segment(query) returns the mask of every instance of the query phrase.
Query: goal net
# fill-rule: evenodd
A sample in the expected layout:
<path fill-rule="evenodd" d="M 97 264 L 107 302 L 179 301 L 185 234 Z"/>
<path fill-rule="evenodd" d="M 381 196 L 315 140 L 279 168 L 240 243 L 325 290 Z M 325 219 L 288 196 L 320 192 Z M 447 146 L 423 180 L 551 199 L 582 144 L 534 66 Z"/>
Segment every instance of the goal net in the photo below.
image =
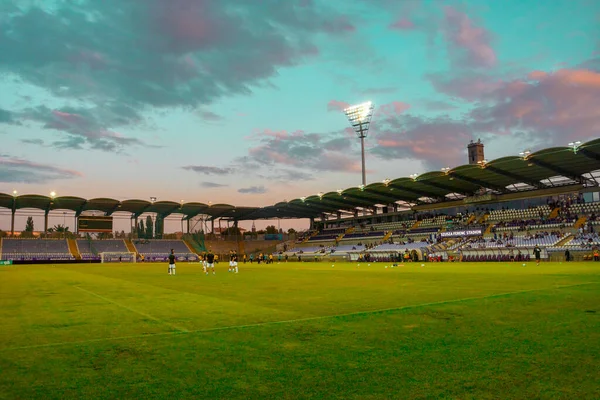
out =
<path fill-rule="evenodd" d="M 99 254 L 101 258 L 101 263 L 112 263 L 125 262 L 132 263 L 130 262 L 136 263 L 136 254 L 132 252 L 103 252 Z"/>

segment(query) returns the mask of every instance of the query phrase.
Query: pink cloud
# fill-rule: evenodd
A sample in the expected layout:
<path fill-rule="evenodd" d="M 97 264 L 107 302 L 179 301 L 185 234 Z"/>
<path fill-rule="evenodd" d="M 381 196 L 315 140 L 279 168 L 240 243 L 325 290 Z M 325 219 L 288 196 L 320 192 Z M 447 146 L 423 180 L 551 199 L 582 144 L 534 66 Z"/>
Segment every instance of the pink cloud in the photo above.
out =
<path fill-rule="evenodd" d="M 600 102 L 600 73 L 583 69 L 563 69 L 552 73 L 535 71 L 527 75 L 526 79 L 507 82 L 502 87 L 486 96 L 482 101 L 470 114 L 473 121 L 471 125 L 479 131 L 495 132 L 519 130 L 526 133 L 533 139 L 544 142 L 544 145 L 553 144 L 563 144 L 570 140 L 584 140 L 595 136 L 600 129 L 600 110 L 597 106 Z"/>
<path fill-rule="evenodd" d="M 503 83 L 500 79 L 481 74 L 472 73 L 467 75 L 451 76 L 439 74 L 433 74 L 427 75 L 427 79 L 431 82 L 434 88 L 439 92 L 455 97 L 471 101 L 478 99 L 502 87 Z"/>
<path fill-rule="evenodd" d="M 418 159 L 424 161 L 430 168 L 436 168 L 463 164 L 465 160 L 464 152 L 465 146 L 472 137 L 470 130 L 465 124 L 446 118 L 424 119 L 420 117 L 405 116 L 394 124 L 380 127 L 375 137 L 378 146 L 372 152 L 383 159 Z M 445 144 L 440 148 L 440 143 Z"/>
<path fill-rule="evenodd" d="M 378 108 L 377 113 L 386 116 L 396 116 L 401 114 L 410 108 L 410 105 L 406 103 L 397 101 L 392 102 L 387 104 L 382 105 Z"/>
<path fill-rule="evenodd" d="M 404 31 L 411 30 L 415 29 L 415 26 L 413 22 L 407 18 L 403 17 L 402 17 L 389 25 L 388 28 L 392 30 L 397 30 Z"/>
<path fill-rule="evenodd" d="M 328 102 L 327 106 L 327 110 L 330 111 L 342 111 L 350 106 L 350 104 L 346 102 L 336 100 L 332 100 Z"/>
<path fill-rule="evenodd" d="M 491 46 L 491 34 L 484 28 L 476 26 L 470 18 L 465 13 L 458 11 L 452 7 L 448 6 L 444 8 L 444 34 L 448 44 L 450 53 L 454 55 L 453 59 L 458 64 L 475 67 L 491 67 L 495 65 L 497 60 L 495 52 Z"/>

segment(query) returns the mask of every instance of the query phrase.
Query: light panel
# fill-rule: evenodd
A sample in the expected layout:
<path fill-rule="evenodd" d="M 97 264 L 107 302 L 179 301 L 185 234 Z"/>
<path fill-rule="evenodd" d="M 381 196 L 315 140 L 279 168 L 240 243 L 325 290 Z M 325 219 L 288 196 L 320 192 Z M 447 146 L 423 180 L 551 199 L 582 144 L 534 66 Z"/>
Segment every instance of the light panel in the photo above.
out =
<path fill-rule="evenodd" d="M 371 101 L 349 107 L 344 110 L 344 112 L 353 128 L 359 137 L 366 137 L 368 131 L 371 118 L 373 114 L 374 107 L 372 102 Z"/>

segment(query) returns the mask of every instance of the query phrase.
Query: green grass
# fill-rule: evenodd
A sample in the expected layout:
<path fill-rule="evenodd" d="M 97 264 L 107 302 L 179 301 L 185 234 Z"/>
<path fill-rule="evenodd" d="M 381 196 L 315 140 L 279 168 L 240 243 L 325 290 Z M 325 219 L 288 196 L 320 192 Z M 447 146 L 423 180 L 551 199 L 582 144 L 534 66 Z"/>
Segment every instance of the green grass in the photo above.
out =
<path fill-rule="evenodd" d="M 216 275 L 205 276 L 197 264 L 180 263 L 175 276 L 168 276 L 165 264 L 121 264 L 0 267 L 0 398 L 13 399 L 147 399 L 151 398 L 248 399 L 600 399 L 600 263 L 526 263 L 454 264 L 413 264 L 386 270 L 384 264 L 326 263 L 241 265 L 239 275 L 229 274 L 225 262 L 218 266 Z"/>

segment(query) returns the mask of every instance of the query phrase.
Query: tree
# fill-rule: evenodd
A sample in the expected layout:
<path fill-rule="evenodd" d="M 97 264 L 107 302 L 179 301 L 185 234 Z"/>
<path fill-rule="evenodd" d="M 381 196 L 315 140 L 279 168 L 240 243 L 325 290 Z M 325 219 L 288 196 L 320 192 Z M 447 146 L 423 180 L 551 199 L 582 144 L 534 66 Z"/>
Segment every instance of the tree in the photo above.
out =
<path fill-rule="evenodd" d="M 34 230 L 34 224 L 33 219 L 30 215 L 27 219 L 26 223 L 25 232 L 33 232 Z"/>
<path fill-rule="evenodd" d="M 159 239 L 163 238 L 164 232 L 164 218 L 162 215 L 158 215 L 156 219 L 155 232 L 155 238 Z"/>
<path fill-rule="evenodd" d="M 296 232 L 297 231 L 293 228 L 289 228 L 287 232 L 289 234 L 295 234 Z"/>
<path fill-rule="evenodd" d="M 145 238 L 145 230 L 143 220 L 138 222 L 140 223 L 139 224 L 137 228 L 137 235 L 139 239 Z"/>
<path fill-rule="evenodd" d="M 266 233 L 269 234 L 276 234 L 278 233 L 278 229 L 273 225 L 271 225 L 266 227 Z"/>
<path fill-rule="evenodd" d="M 145 238 L 148 239 L 152 239 L 153 237 L 153 221 L 151 216 L 149 214 L 146 219 L 146 232 Z"/>

